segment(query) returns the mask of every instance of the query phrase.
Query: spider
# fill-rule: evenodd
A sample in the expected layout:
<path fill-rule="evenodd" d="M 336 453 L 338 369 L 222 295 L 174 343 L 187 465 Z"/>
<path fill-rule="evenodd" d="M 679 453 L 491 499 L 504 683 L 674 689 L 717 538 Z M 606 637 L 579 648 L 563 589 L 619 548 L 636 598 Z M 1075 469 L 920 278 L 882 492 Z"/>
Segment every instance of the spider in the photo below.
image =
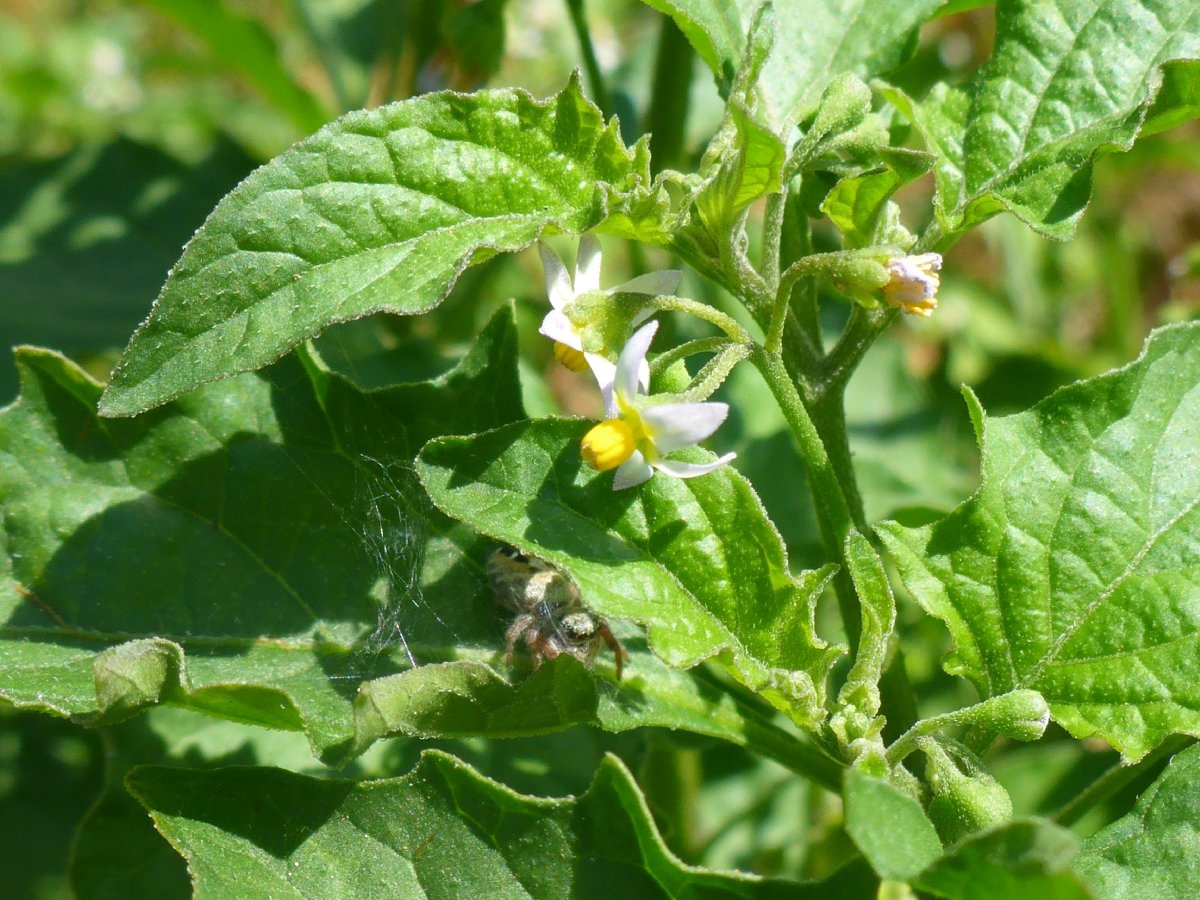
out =
<path fill-rule="evenodd" d="M 590 667 L 598 654 L 601 640 L 613 651 L 617 680 L 621 678 L 624 663 L 629 655 L 613 634 L 603 618 L 584 609 L 578 587 L 564 574 L 544 560 L 524 554 L 512 547 L 502 547 L 492 552 L 487 559 L 487 573 L 500 605 L 517 615 L 506 632 L 506 663 L 511 667 L 517 642 L 523 640 L 529 650 L 535 668 L 565 652 Z"/>

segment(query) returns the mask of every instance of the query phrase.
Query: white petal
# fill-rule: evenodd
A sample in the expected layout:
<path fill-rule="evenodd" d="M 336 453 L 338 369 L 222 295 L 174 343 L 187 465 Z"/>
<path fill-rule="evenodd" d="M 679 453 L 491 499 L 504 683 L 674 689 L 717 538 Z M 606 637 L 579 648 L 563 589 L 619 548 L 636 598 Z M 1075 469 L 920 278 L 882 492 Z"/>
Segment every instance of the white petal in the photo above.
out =
<path fill-rule="evenodd" d="M 620 465 L 615 472 L 613 484 L 613 491 L 620 490 L 635 486 L 649 480 L 653 474 L 653 469 L 648 465 L 640 452 L 636 450 L 630 459 Z"/>
<path fill-rule="evenodd" d="M 610 289 L 614 292 L 636 293 L 654 296 L 674 294 L 682 276 L 681 270 L 657 270 L 634 278 Z"/>
<path fill-rule="evenodd" d="M 636 395 L 640 374 L 645 363 L 645 358 L 658 326 L 658 322 L 651 322 L 636 331 L 621 352 L 617 365 L 614 387 L 617 396 L 626 402 L 631 402 Z"/>
<path fill-rule="evenodd" d="M 647 361 L 643 359 L 638 372 L 638 383 L 644 393 L 649 392 L 650 378 L 650 369 Z"/>
<path fill-rule="evenodd" d="M 601 249 L 598 241 L 591 233 L 580 236 L 575 270 L 574 291 L 576 296 L 598 290 L 600 285 Z"/>
<path fill-rule="evenodd" d="M 728 404 L 716 402 L 684 403 L 649 406 L 640 409 L 643 421 L 648 428 L 657 451 L 664 455 L 673 451 L 696 443 L 710 436 L 723 423 L 729 412 Z"/>
<path fill-rule="evenodd" d="M 736 454 L 731 452 L 711 463 L 701 464 L 694 464 L 661 459 L 654 463 L 654 468 L 668 475 L 679 478 L 692 478 L 706 474 L 726 464 L 736 457 Z"/>
<path fill-rule="evenodd" d="M 544 271 L 547 294 L 552 307 L 557 310 L 561 309 L 573 300 L 574 294 L 570 277 L 565 266 L 557 254 L 548 244 L 539 241 L 538 245 Z"/>
<path fill-rule="evenodd" d="M 582 341 L 574 326 L 563 312 L 555 309 L 547 313 L 539 328 L 539 332 L 545 336 L 582 352 Z"/>
<path fill-rule="evenodd" d="M 589 353 L 584 353 L 585 358 L 595 378 L 604 398 L 606 414 L 610 418 L 616 416 L 615 404 L 612 399 L 614 381 L 616 373 L 616 365 L 601 355 Z"/>

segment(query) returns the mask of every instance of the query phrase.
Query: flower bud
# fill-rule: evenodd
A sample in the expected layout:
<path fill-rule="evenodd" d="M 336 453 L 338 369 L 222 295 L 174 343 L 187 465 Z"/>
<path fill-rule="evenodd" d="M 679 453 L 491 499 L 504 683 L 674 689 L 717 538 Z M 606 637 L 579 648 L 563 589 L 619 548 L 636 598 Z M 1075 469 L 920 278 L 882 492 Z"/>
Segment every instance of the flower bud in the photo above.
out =
<path fill-rule="evenodd" d="M 886 267 L 890 277 L 888 283 L 883 288 L 884 297 L 890 306 L 901 308 L 906 313 L 928 318 L 937 306 L 936 293 L 940 284 L 939 272 L 942 265 L 942 257 L 936 253 L 926 253 L 921 255 L 897 257 L 890 260 Z"/>
<path fill-rule="evenodd" d="M 1035 741 L 1043 735 L 1050 719 L 1050 711 L 1047 703 L 1039 692 L 1026 689 L 1020 689 L 989 699 L 975 708 L 976 712 L 968 721 L 989 731 L 1000 733 L 1014 740 Z"/>
<path fill-rule="evenodd" d="M 922 740 L 921 747 L 927 758 L 926 776 L 933 795 L 926 810 L 944 844 L 950 845 L 978 831 L 1001 824 L 1011 819 L 1013 810 L 1012 803 L 1007 791 L 990 775 L 980 769 L 972 775 L 964 774 L 939 744 L 932 740 Z"/>

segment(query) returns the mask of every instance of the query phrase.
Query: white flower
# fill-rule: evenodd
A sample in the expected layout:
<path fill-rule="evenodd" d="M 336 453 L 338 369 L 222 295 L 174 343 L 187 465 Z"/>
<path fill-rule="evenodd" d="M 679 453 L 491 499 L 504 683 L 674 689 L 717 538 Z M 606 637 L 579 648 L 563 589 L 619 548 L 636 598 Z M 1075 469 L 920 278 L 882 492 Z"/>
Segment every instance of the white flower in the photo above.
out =
<path fill-rule="evenodd" d="M 942 256 L 936 253 L 926 253 L 921 255 L 897 257 L 890 260 L 886 266 L 890 279 L 883 289 L 885 299 L 892 306 L 901 308 L 904 312 L 928 318 L 937 306 L 936 293 L 940 283 L 939 272 L 942 265 Z"/>
<path fill-rule="evenodd" d="M 580 237 L 574 279 L 569 275 L 565 266 L 554 250 L 544 243 L 538 242 L 544 269 L 547 291 L 552 308 L 544 319 L 538 331 L 556 342 L 555 356 L 572 371 L 581 371 L 585 366 L 590 367 L 608 403 L 616 368 L 612 360 L 617 354 L 617 347 L 596 346 L 596 335 L 605 333 L 604 323 L 592 330 L 585 342 L 584 327 L 579 323 L 581 308 L 572 309 L 582 298 L 628 293 L 656 296 L 674 293 L 682 273 L 676 270 L 664 270 L 651 272 L 604 291 L 600 289 L 601 249 L 594 235 L 586 234 Z M 648 385 L 648 367 L 640 373 L 643 385 Z M 637 324 L 639 320 L 636 316 L 634 321 L 621 327 L 627 328 Z M 623 340 L 624 333 L 616 341 Z"/>
<path fill-rule="evenodd" d="M 657 328 L 657 322 L 651 322 L 638 330 L 623 349 L 617 362 L 613 389 L 606 398 L 606 413 L 609 418 L 591 429 L 581 442 L 581 451 L 586 463 L 601 472 L 616 468 L 613 486 L 615 491 L 648 481 L 655 469 L 673 477 L 688 478 L 705 474 L 730 461 L 736 454 L 730 453 L 711 463 L 693 464 L 665 459 L 666 455 L 709 437 L 727 417 L 728 404 L 717 402 L 652 403 L 639 392 L 638 372 L 644 367 L 646 354 Z"/>

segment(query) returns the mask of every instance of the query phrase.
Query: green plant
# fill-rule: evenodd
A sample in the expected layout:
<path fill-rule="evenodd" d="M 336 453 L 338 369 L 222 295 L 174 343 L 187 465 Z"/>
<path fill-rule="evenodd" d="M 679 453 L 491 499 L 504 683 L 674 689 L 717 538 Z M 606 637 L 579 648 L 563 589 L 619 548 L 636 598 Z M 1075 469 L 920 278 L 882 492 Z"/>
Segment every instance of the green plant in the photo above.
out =
<path fill-rule="evenodd" d="M 900 460 L 895 470 L 920 473 L 882 515 L 846 403 L 851 379 L 904 314 L 937 319 L 944 252 L 1000 212 L 1053 239 L 1071 238 L 1091 196 L 1094 159 L 1196 114 L 1200 21 L 1184 4 L 1043 0 L 999 4 L 992 57 L 959 88 L 938 77 L 922 100 L 886 77 L 910 57 L 918 27 L 940 14 L 938 3 L 753 4 L 651 1 L 669 20 L 660 47 L 691 65 L 675 27 L 717 78 L 724 110 L 694 170 L 676 170 L 684 115 L 648 114 L 655 139 L 624 140 L 578 3 L 571 3 L 597 104 L 576 77 L 547 101 L 515 88 L 430 93 L 342 116 L 257 169 L 222 200 L 189 243 L 105 387 L 54 351 L 20 348 L 21 397 L 1 414 L 0 695 L 12 706 L 101 728 L 112 749 L 106 790 L 76 840 L 72 878 L 79 894 L 138 882 L 133 859 L 154 859 L 145 883 L 179 887 L 178 849 L 200 894 L 582 896 L 624 888 L 633 896 L 868 896 L 901 888 L 936 897 L 1080 896 L 1185 896 L 1194 859 L 1171 843 L 1193 816 L 1196 715 L 1197 394 L 1200 334 L 1191 322 L 1156 330 L 1134 362 L 1066 386 L 1020 413 L 992 418 L 969 389 L 964 395 L 982 452 L 979 490 L 956 507 L 952 459 Z M 471 347 L 435 377 L 366 387 L 339 371 L 329 326 L 381 313 L 429 317 Z M 793 789 L 789 841 L 824 835 L 763 875 L 719 869 L 719 835 L 768 821 L 761 806 L 699 836 L 700 807 L 718 788 L 696 760 L 724 752 L 757 803 Z M 559 342 L 557 357 L 594 374 L 605 421 L 527 414 L 529 363 L 551 355 L 529 320 Z M 552 308 L 496 303 L 484 274 L 538 241 Z M 1036 817 L 1010 797 L 1003 775 L 1053 723 L 1061 763 L 1008 782 L 1047 798 Z M 696 447 L 730 415 L 748 472 L 765 456 L 774 469 L 757 491 L 731 460 Z M 314 755 L 350 778 L 324 778 L 257 730 L 222 730 L 215 720 L 304 735 Z M 632 246 L 633 281 L 602 289 L 600 240 Z M 487 578 L 488 555 L 509 545 L 530 561 L 529 585 Z M 316 106 L 260 65 L 248 77 L 276 84 L 277 108 L 304 122 Z M 917 660 L 936 620 L 949 630 L 948 678 Z M 1157 776 L 1147 794 L 1116 822 L 1105 803 Z M 932 172 L 932 210 L 896 197 Z M 690 275 L 646 270 L 648 253 L 681 259 Z M 1107 827 L 1082 840 L 1066 827 L 1090 812 Z M 639 738 L 637 774 L 621 758 L 621 736 Z M 782 538 L 773 514 L 812 516 Z M 389 319 L 383 341 L 422 336 Z M 527 755 L 543 776 L 509 779 Z M 245 749 L 235 760 L 213 749 L 223 739 Z M 553 631 L 576 614 L 579 638 Z M 1078 742 L 1115 747 L 1123 764 Z M 477 20 L 454 34 L 489 35 Z M 576 246 L 574 275 L 558 253 Z"/>

